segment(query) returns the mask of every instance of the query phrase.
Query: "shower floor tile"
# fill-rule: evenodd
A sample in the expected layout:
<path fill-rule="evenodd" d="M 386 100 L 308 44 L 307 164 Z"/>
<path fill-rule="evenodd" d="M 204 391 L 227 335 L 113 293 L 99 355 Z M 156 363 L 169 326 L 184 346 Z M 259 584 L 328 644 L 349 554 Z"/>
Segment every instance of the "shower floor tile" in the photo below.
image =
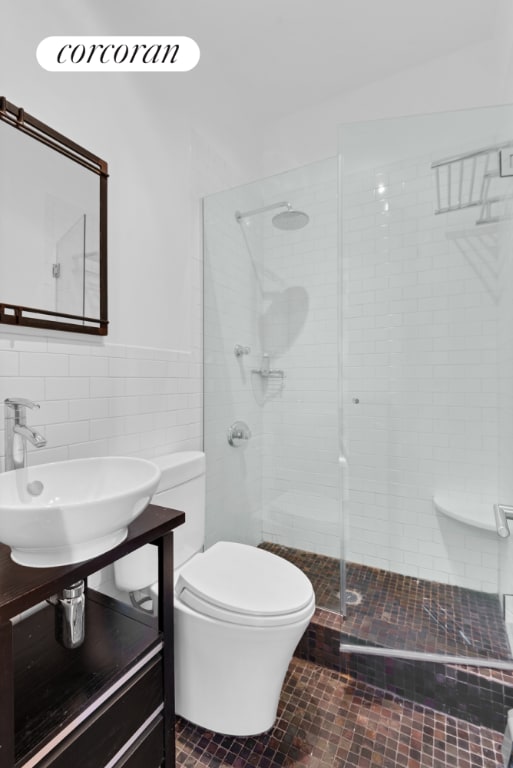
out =
<path fill-rule="evenodd" d="M 347 606 L 347 615 L 341 628 L 348 642 L 368 644 L 392 649 L 447 654 L 490 659 L 511 660 L 512 656 L 502 616 L 501 604 L 497 595 L 409 577 L 380 569 L 347 562 L 346 587 L 356 604 Z M 311 579 L 316 595 L 316 602 L 319 607 L 336 612 L 340 611 L 340 586 L 339 563 L 337 559 L 265 542 L 260 546 L 292 562 L 302 569 Z"/>
<path fill-rule="evenodd" d="M 269 768 L 281 766 L 311 768 L 493 768 L 502 767 L 501 752 L 502 735 L 494 731 L 476 726 L 399 698 L 392 694 L 355 681 L 351 677 L 295 657 L 290 664 L 280 701 L 277 721 L 271 730 L 259 736 L 243 739 L 224 736 L 203 730 L 181 718 L 177 718 L 177 765 L 186 768 L 197 766 L 244 768 Z"/>

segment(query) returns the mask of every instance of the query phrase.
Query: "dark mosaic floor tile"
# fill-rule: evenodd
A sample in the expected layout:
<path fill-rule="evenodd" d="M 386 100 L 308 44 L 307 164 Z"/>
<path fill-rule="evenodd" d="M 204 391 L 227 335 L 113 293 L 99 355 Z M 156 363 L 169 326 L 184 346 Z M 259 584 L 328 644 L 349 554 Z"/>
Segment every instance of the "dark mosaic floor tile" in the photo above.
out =
<path fill-rule="evenodd" d="M 499 768 L 502 764 L 500 756 L 502 737 L 497 732 L 475 726 L 404 700 L 392 694 L 355 681 L 347 676 L 300 659 L 292 659 L 282 693 L 277 720 L 273 728 L 265 734 L 247 739 L 234 738 L 205 731 L 181 718 L 177 718 L 177 765 L 183 768 L 206 765 L 210 768 L 340 768 L 473 768 Z"/>
<path fill-rule="evenodd" d="M 513 660 L 505 630 L 498 596 L 458 587 L 409 577 L 383 570 L 347 562 L 346 587 L 359 602 L 355 606 L 348 605 L 343 631 L 354 642 L 394 649 L 504 660 Z M 311 579 L 316 595 L 316 604 L 327 611 L 340 612 L 340 565 L 337 559 L 271 543 L 264 542 L 260 546 L 292 562 L 302 569 Z"/>

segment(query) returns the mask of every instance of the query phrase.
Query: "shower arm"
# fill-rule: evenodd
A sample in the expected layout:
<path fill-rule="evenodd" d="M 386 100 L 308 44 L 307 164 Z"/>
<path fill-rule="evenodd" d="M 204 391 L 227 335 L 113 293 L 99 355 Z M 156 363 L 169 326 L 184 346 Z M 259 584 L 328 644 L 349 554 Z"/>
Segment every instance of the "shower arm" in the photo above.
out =
<path fill-rule="evenodd" d="M 243 218 L 254 215 L 260 213 L 284 207 L 291 211 L 292 206 L 290 202 L 285 201 L 281 202 L 243 212 L 239 211 L 235 211 L 235 217 L 238 222 Z"/>

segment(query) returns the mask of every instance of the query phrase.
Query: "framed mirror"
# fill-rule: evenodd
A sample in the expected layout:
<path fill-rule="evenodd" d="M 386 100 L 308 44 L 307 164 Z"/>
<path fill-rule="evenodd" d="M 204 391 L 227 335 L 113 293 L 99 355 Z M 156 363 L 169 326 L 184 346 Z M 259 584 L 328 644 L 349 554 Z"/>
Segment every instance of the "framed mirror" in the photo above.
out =
<path fill-rule="evenodd" d="M 0 96 L 0 324 L 45 328 L 101 335 L 107 335 L 107 187 L 108 171 L 106 162 Z"/>

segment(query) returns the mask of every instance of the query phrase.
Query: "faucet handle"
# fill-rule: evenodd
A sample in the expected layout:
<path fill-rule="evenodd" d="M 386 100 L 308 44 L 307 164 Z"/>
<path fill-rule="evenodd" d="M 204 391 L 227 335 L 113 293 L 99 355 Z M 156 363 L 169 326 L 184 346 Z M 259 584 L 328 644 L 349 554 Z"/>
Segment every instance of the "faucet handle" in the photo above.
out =
<path fill-rule="evenodd" d="M 39 404 L 25 398 L 19 397 L 12 398 L 7 398 L 4 400 L 4 404 L 15 409 L 19 406 L 23 406 L 31 408 L 40 408 Z"/>
<path fill-rule="evenodd" d="M 4 401 L 5 406 L 12 409 L 13 415 L 9 418 L 13 418 L 16 425 L 25 426 L 26 422 L 26 413 L 25 408 L 28 407 L 32 409 L 35 408 L 39 409 L 41 405 L 25 398 L 19 397 L 15 397 L 13 398 L 6 398 Z"/>

